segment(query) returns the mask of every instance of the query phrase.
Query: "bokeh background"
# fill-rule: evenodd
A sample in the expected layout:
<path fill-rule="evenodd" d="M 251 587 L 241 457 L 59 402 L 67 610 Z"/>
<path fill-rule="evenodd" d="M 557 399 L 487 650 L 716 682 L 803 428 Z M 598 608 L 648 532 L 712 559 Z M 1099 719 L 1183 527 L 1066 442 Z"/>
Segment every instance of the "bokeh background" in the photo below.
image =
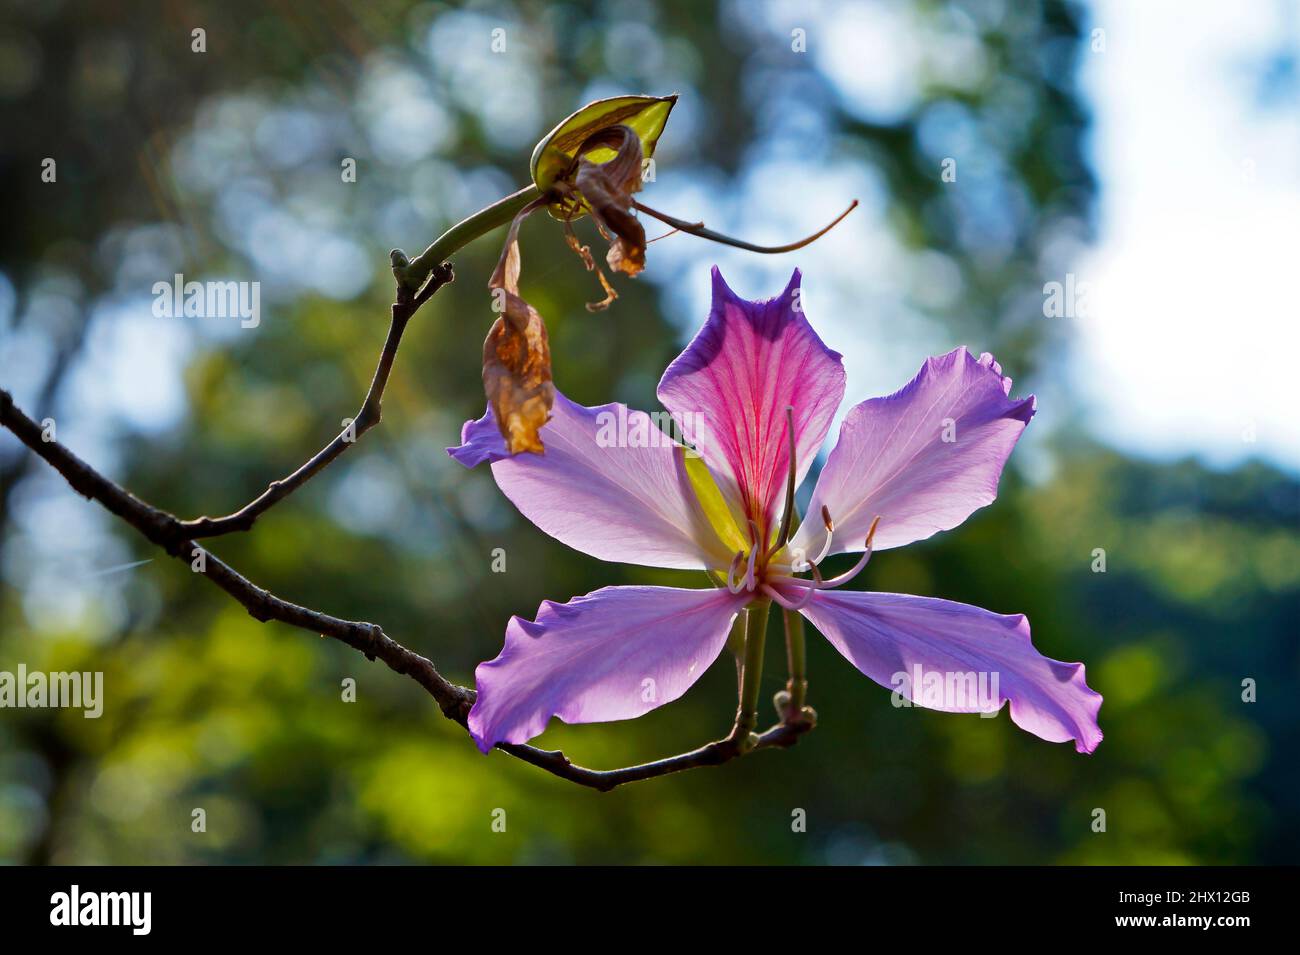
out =
<path fill-rule="evenodd" d="M 810 633 L 811 698 L 822 724 L 796 748 L 597 795 L 498 754 L 483 758 L 415 685 L 345 647 L 251 617 L 78 496 L 7 434 L 0 434 L 0 669 L 104 670 L 105 712 L 0 710 L 0 861 L 19 863 L 427 862 L 872 863 L 1294 863 L 1300 853 L 1300 652 L 1300 470 L 1294 280 L 1300 205 L 1300 20 L 1295 2 L 1078 3 L 992 0 L 832 3 L 567 2 L 7 2 L 0 11 L 0 382 L 33 417 L 55 417 L 60 440 L 145 498 L 185 517 L 231 511 L 314 452 L 358 406 L 387 326 L 389 248 L 421 249 L 450 223 L 525 182 L 532 143 L 584 101 L 620 92 L 680 93 L 645 201 L 757 241 L 787 241 L 815 229 L 857 197 L 863 206 L 822 242 L 766 259 L 678 235 L 650 245 L 649 268 L 606 313 L 586 312 L 601 293 L 545 216 L 523 226 L 524 293 L 548 318 L 558 386 L 577 401 L 653 408 L 656 379 L 706 313 L 709 265 L 750 298 L 773 294 L 801 266 L 810 319 L 847 360 L 849 403 L 899 388 L 928 356 L 962 344 L 993 352 L 1040 409 L 1004 476 L 1000 499 L 956 530 L 877 558 L 854 586 L 938 596 L 1028 615 L 1043 653 L 1087 664 L 1107 739 L 1090 758 L 994 721 L 902 708 Z M 507 617 L 611 583 L 700 583 L 689 576 L 600 563 L 556 544 L 520 518 L 484 473 L 463 473 L 442 452 L 482 406 L 478 364 L 499 233 L 456 255 L 457 281 L 426 305 L 408 333 L 377 431 L 247 534 L 215 541 L 212 550 L 276 593 L 338 615 L 376 621 L 461 683 L 498 651 Z M 671 754 L 725 733 L 735 706 L 733 668 L 722 660 L 681 700 L 634 722 L 550 729 L 540 742 L 600 768 Z M 188 278 L 261 282 L 262 322 L 153 317 L 150 287 L 179 271 Z M 774 631 L 763 698 L 785 682 Z M 1052 282 L 1075 289 L 1062 315 L 1046 305 Z M 41 182 L 43 158 L 57 159 L 57 183 Z M 505 549 L 507 573 L 491 573 L 492 549 Z M 207 832 L 190 832 L 195 807 L 207 810 Z M 357 182 L 342 182 L 343 159 L 357 160 Z M 206 30 L 206 53 L 191 51 L 193 28 Z M 357 702 L 341 701 L 344 679 L 357 680 Z"/>

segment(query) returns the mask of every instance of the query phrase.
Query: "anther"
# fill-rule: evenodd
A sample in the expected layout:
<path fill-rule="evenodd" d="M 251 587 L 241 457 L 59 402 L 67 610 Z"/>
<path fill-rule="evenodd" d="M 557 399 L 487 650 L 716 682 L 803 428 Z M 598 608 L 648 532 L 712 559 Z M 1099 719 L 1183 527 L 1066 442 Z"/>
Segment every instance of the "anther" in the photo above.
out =
<path fill-rule="evenodd" d="M 855 565 L 847 572 L 829 580 L 821 580 L 820 575 L 815 573 L 816 581 L 814 585 L 817 589 L 831 589 L 842 585 L 855 577 L 864 568 L 871 558 L 873 550 L 872 545 L 874 534 L 880 521 L 880 516 L 876 515 L 870 527 L 864 543 L 865 550 Z"/>
<path fill-rule="evenodd" d="M 819 563 L 826 557 L 830 550 L 833 538 L 834 524 L 827 506 L 823 505 L 821 510 L 821 514 L 825 528 L 827 533 L 821 549 L 819 553 L 811 562 L 814 566 Z"/>

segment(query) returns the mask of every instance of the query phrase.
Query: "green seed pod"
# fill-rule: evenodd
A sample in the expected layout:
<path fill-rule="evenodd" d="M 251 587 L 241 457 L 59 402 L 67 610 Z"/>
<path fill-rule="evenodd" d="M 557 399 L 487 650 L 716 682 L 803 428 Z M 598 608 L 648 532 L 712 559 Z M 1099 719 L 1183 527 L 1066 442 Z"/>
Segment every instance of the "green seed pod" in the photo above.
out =
<path fill-rule="evenodd" d="M 617 125 L 624 125 L 632 129 L 640 139 L 644 158 L 651 158 L 678 95 L 663 97 L 629 95 L 598 100 L 586 105 L 565 119 L 537 144 L 531 157 L 530 170 L 533 181 L 541 192 L 546 192 L 574 165 L 577 150 L 594 134 Z M 587 158 L 596 163 L 604 163 L 615 156 L 614 149 L 600 147 L 587 152 Z"/>

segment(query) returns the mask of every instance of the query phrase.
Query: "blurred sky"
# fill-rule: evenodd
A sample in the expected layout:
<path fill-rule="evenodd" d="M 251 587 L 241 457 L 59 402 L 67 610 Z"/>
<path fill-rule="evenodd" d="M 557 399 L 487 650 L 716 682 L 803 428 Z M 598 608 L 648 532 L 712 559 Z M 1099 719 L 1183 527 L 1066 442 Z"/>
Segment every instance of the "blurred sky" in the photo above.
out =
<path fill-rule="evenodd" d="M 1079 392 L 1092 402 L 1091 423 L 1103 436 L 1134 452 L 1170 455 L 1193 451 L 1214 463 L 1229 464 L 1257 452 L 1300 469 L 1300 375 L 1293 363 L 1300 352 L 1300 311 L 1292 285 L 1300 258 L 1300 5 L 1293 2 L 1188 2 L 1184 0 L 1104 0 L 1094 5 L 1094 26 L 1105 30 L 1106 52 L 1085 57 L 1085 87 L 1095 111 L 1093 159 L 1100 184 L 1100 242 L 1078 268 L 1078 277 L 1095 283 L 1100 307 L 1093 320 L 1082 321 L 1073 369 Z"/>

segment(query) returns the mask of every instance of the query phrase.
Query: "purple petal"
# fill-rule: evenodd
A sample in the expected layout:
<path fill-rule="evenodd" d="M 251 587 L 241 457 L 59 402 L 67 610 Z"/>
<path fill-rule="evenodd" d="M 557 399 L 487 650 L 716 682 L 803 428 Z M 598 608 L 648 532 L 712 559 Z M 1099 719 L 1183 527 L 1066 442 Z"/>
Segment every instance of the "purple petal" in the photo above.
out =
<path fill-rule="evenodd" d="M 481 419 L 466 421 L 462 428 L 460 446 L 447 449 L 447 453 L 459 463 L 468 468 L 472 468 L 484 462 L 494 462 L 511 457 L 498 427 L 490 404 Z"/>
<path fill-rule="evenodd" d="M 1086 685 L 1083 663 L 1064 663 L 1044 657 L 1032 646 L 1029 625 L 1024 615 L 999 615 L 976 607 L 950 601 L 897 594 L 821 590 L 802 612 L 855 667 L 878 683 L 897 690 L 919 705 L 950 712 L 973 712 L 998 709 L 1009 699 L 1011 718 L 1021 728 L 1053 743 L 1074 739 L 1078 752 L 1091 753 L 1103 739 L 1097 719 L 1102 697 Z M 977 683 L 984 673 L 986 696 L 982 700 Z M 948 684 L 956 692 L 938 693 L 934 687 Z"/>
<path fill-rule="evenodd" d="M 839 438 L 819 478 L 807 515 L 792 542 L 792 548 L 814 555 L 821 550 L 826 534 L 820 514 L 825 505 L 834 523 L 831 553 L 862 550 L 866 534 L 875 516 L 882 518 L 872 544 L 876 550 L 905 545 L 959 525 L 975 510 L 994 501 L 1004 463 L 1035 410 L 1034 396 L 1017 400 L 1009 398 L 1011 383 L 987 352 L 977 360 L 963 347 L 940 357 L 928 359 L 912 382 L 891 396 L 866 400 L 850 410 L 842 425 Z"/>
<path fill-rule="evenodd" d="M 703 512 L 687 475 L 683 451 L 646 414 L 615 404 L 586 408 L 556 392 L 550 420 L 538 431 L 546 449 L 542 454 L 507 455 L 490 409 L 482 418 L 464 425 L 461 447 L 449 449 L 449 454 L 468 466 L 489 460 L 498 486 L 525 516 L 549 535 L 576 549 L 603 560 L 660 567 L 693 569 L 728 566 L 732 553 L 724 547 Z"/>
<path fill-rule="evenodd" d="M 568 723 L 600 722 L 632 718 L 680 697 L 722 652 L 734 616 L 750 598 L 749 594 L 733 595 L 724 588 L 696 590 L 632 586 L 604 588 L 566 603 L 543 602 L 533 623 L 515 615 L 507 625 L 505 645 L 499 657 L 476 668 L 477 697 L 467 723 L 478 746 L 486 753 L 497 742 L 523 743 L 540 734 L 553 715 Z"/>
<path fill-rule="evenodd" d="M 794 407 L 797 475 L 801 481 L 820 447 L 844 393 L 845 378 L 840 355 L 823 345 L 801 310 L 798 269 L 781 295 L 768 301 L 743 301 L 727 286 L 716 266 L 713 270 L 713 304 L 708 321 L 683 353 L 667 369 L 658 387 L 658 397 L 680 423 L 687 438 L 696 445 L 726 493 L 738 501 L 746 516 L 770 528 L 787 482 L 789 459 L 786 408 Z"/>

